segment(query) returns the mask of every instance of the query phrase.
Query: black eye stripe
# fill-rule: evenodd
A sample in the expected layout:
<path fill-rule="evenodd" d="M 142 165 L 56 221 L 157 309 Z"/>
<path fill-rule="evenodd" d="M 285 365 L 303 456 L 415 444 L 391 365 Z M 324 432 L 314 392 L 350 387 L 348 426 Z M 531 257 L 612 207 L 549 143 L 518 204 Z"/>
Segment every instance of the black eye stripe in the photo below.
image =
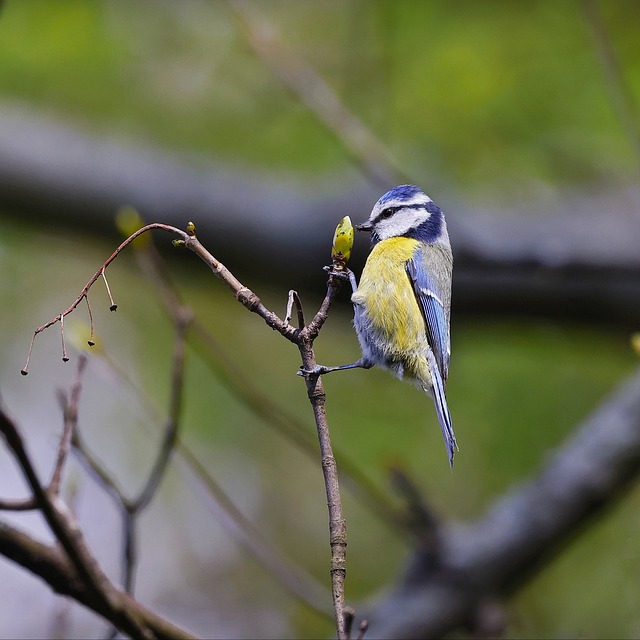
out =
<path fill-rule="evenodd" d="M 372 222 L 374 225 L 384 219 L 388 219 L 398 211 L 402 209 L 427 210 L 425 211 L 433 212 L 432 202 L 425 203 L 419 203 L 387 207 L 379 213 Z"/>

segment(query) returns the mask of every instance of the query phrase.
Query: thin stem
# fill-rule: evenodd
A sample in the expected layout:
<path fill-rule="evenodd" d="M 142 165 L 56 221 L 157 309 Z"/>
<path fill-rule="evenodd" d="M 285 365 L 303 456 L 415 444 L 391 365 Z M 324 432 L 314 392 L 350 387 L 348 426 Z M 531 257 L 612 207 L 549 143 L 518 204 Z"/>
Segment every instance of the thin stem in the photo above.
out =
<path fill-rule="evenodd" d="M 633 93 L 625 79 L 618 57 L 615 51 L 601 13 L 598 9 L 597 4 L 594 0 L 582 0 L 581 4 L 584 16 L 592 35 L 595 52 L 601 66 L 604 80 L 612 105 L 620 124 L 635 152 L 638 160 L 640 161 L 640 126 L 638 118 L 638 110 Z"/>
<path fill-rule="evenodd" d="M 333 452 L 326 412 L 326 397 L 321 377 L 317 375 L 305 375 L 308 396 L 312 406 L 318 436 L 328 509 L 331 556 L 330 570 L 332 585 L 332 592 L 337 634 L 338 640 L 347 640 L 348 636 L 345 617 L 345 590 L 347 535 L 346 521 L 343 514 L 336 461 Z M 300 332 L 300 340 L 298 344 L 304 369 L 309 371 L 315 368 L 316 364 L 313 343 L 326 319 L 330 306 L 340 287 L 341 280 L 330 274 L 326 295 L 319 310 L 308 326 Z"/>
<path fill-rule="evenodd" d="M 63 410 L 64 421 L 63 432 L 58 449 L 58 452 L 54 469 L 48 489 L 52 496 L 57 496 L 59 493 L 63 468 L 69 453 L 74 430 L 76 429 L 78 417 L 78 406 L 82 385 L 82 379 L 87 363 L 87 357 L 83 354 L 79 359 L 77 376 L 68 400 L 64 395 L 61 395 Z"/>
<path fill-rule="evenodd" d="M 123 607 L 119 594 L 102 571 L 93 557 L 75 520 L 62 501 L 56 496 L 50 496 L 40 482 L 17 427 L 4 411 L 0 411 L 0 428 L 15 456 L 33 492 L 38 505 L 51 529 L 86 587 L 108 612 L 109 619 L 122 630 L 134 637 L 143 638 L 149 637 L 148 631 L 142 627 L 127 608 Z"/>
<path fill-rule="evenodd" d="M 168 419 L 162 444 L 158 456 L 146 483 L 136 500 L 132 504 L 132 512 L 139 512 L 147 506 L 153 497 L 163 476 L 177 441 L 184 388 L 184 374 L 186 343 L 186 335 L 191 319 L 191 313 L 183 308 L 181 317 L 177 323 L 173 358 L 171 382 L 171 394 L 169 406 Z"/>
<path fill-rule="evenodd" d="M 67 354 L 65 341 L 64 330 L 64 318 L 65 317 L 61 316 L 60 321 L 60 327 L 62 347 L 62 358 L 63 362 L 68 362 L 69 358 Z"/>
<path fill-rule="evenodd" d="M 367 176 L 373 181 L 386 187 L 393 183 L 411 182 L 390 151 L 372 132 L 344 103 L 334 90 L 317 71 L 297 53 L 294 55 L 284 47 L 275 26 L 257 9 L 258 5 L 241 0 L 227 0 L 227 4 L 241 27 L 249 45 L 275 76 L 290 89 L 299 100 L 337 140 Z"/>
<path fill-rule="evenodd" d="M 90 336 L 87 343 L 91 347 L 95 345 L 95 336 L 94 321 L 91 307 L 89 302 L 88 295 L 85 295 L 85 299 L 87 307 L 90 323 Z"/>
<path fill-rule="evenodd" d="M 117 304 L 115 304 L 113 299 L 109 285 L 106 277 L 104 268 L 103 267 L 101 274 L 107 291 L 110 303 L 110 310 L 112 311 L 116 311 L 117 309 Z"/>
<path fill-rule="evenodd" d="M 25 364 L 21 371 L 22 375 L 28 375 L 28 368 L 32 352 L 35 339 L 37 335 L 58 322 L 62 322 L 65 317 L 75 310 L 82 301 L 86 297 L 89 290 L 100 277 L 104 277 L 104 272 L 109 265 L 114 261 L 121 251 L 129 245 L 139 236 L 153 229 L 157 229 L 178 235 L 185 241 L 189 238 L 187 233 L 173 226 L 160 223 L 152 223 L 141 228 L 134 233 L 121 243 L 106 261 L 101 266 L 86 284 L 74 302 L 64 311 L 60 313 L 44 324 L 36 328 L 31 340 Z"/>
<path fill-rule="evenodd" d="M 195 351 L 230 392 L 268 425 L 290 441 L 307 455 L 315 459 L 318 450 L 313 437 L 302 421 L 279 405 L 269 396 L 260 392 L 252 381 L 224 351 L 219 343 L 196 317 L 191 324 L 190 340 L 196 340 Z M 406 533 L 403 516 L 344 452 L 335 451 L 336 458 L 351 491 L 376 514 L 385 525 L 394 527 L 402 534 Z M 144 250 L 137 253 L 143 271 L 159 290 L 164 307 L 172 319 L 183 305 L 180 293 L 170 280 L 159 255 L 153 244 L 149 243 Z M 110 365 L 132 388 L 136 388 L 135 383 L 111 360 Z M 304 327 L 304 314 L 297 319 Z M 290 294 L 289 300 L 292 306 L 295 300 Z M 148 401 L 144 406 L 150 408 Z"/>
<path fill-rule="evenodd" d="M 300 298 L 298 294 L 295 290 L 289 290 L 285 321 L 289 325 L 292 318 L 293 306 L 295 305 L 297 314 L 298 328 L 300 329 L 304 328 L 305 324 L 304 312 Z"/>

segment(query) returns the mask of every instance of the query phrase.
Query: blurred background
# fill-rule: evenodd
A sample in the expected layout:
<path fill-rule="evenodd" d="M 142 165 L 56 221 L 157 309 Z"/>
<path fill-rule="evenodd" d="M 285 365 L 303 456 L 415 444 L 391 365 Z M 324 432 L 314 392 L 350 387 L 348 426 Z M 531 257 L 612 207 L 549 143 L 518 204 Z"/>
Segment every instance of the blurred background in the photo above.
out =
<path fill-rule="evenodd" d="M 474 520 L 505 490 L 534 473 L 550 453 L 639 362 L 629 339 L 640 324 L 640 123 L 640 4 L 632 0 L 547 2 L 399 1 L 249 2 L 142 0 L 4 1 L 0 15 L 0 393 L 21 426 L 44 477 L 48 476 L 63 421 L 55 389 L 71 387 L 87 330 L 87 314 L 82 306 L 64 322 L 71 362 L 62 363 L 59 326 L 37 338 L 28 377 L 19 376 L 33 330 L 67 307 L 120 241 L 114 218 L 121 206 L 134 205 L 147 222 L 196 223 L 199 237 L 269 308 L 284 315 L 288 289 L 297 288 L 309 316 L 322 298 L 333 229 L 344 214 L 363 222 L 378 197 L 394 184 L 410 181 L 420 185 L 446 212 L 454 251 L 451 370 L 447 394 L 461 450 L 450 473 L 433 407 L 418 391 L 377 370 L 352 372 L 325 379 L 333 439 L 340 456 L 360 472 L 379 501 L 400 504 L 389 483 L 389 468 L 399 467 L 412 477 L 444 521 Z M 296 350 L 241 307 L 191 253 L 175 251 L 165 235 L 154 237 L 167 270 L 201 323 L 216 338 L 232 370 L 195 345 L 188 352 L 181 438 L 262 538 L 326 588 L 330 578 L 326 504 L 312 421 Z M 136 597 L 152 608 L 205 637 L 318 637 L 332 634 L 333 621 L 302 603 L 243 545 L 243 535 L 181 455 L 176 455 L 153 503 L 141 518 Z M 97 333 L 80 406 L 80 426 L 88 444 L 130 495 L 139 489 L 155 456 L 169 396 L 173 329 L 156 289 L 142 273 L 134 248 L 109 267 L 109 282 L 119 310 L 114 315 L 100 282 L 90 294 Z M 638 637 L 640 491 L 635 490 L 517 594 L 508 610 L 507 637 Z M 0 557 L 0 637 L 103 637 L 106 626 L 93 615 L 52 595 L 42 582 Z M 363 602 L 397 579 L 412 549 L 406 539 L 347 481 L 343 491 L 349 534 L 347 597 L 351 603 Z M 121 546 L 120 516 L 114 504 L 75 461 L 65 475 L 65 491 L 103 567 L 118 581 Z M 347 294 L 341 294 L 315 347 L 323 364 L 349 363 L 359 356 Z M 1 449 L 0 480 L 3 498 L 25 495 L 25 486 L 10 456 Z M 1 517 L 49 541 L 47 529 L 36 515 L 2 513 Z M 292 423 L 309 446 L 301 446 L 272 426 Z M 368 252 L 366 238 L 356 237 L 355 272 Z"/>

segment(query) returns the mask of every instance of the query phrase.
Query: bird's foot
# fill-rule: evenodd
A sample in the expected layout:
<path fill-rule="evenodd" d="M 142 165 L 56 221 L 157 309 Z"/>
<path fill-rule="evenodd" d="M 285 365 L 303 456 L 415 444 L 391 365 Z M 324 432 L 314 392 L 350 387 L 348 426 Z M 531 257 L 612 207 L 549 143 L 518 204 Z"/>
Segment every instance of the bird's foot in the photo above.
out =
<path fill-rule="evenodd" d="M 330 275 L 335 277 L 346 281 L 350 281 L 352 275 L 353 275 L 351 271 L 347 268 L 341 269 L 336 269 L 334 265 L 323 266 L 323 270 Z"/>
<path fill-rule="evenodd" d="M 319 376 L 334 370 L 334 368 L 320 365 L 316 365 L 316 366 L 310 369 L 305 369 L 302 365 L 296 373 L 300 376 Z"/>

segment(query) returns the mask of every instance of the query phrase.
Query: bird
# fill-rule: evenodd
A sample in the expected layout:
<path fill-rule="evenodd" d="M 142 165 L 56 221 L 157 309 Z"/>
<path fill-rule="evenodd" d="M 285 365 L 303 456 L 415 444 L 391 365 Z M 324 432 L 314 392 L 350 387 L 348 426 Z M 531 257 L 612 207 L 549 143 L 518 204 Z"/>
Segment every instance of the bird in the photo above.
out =
<path fill-rule="evenodd" d="M 451 467 L 458 447 L 445 394 L 450 362 L 450 317 L 453 258 L 445 218 L 441 209 L 416 185 L 400 185 L 388 191 L 375 204 L 367 221 L 355 226 L 358 231 L 370 232 L 371 248 L 358 284 L 351 273 L 349 277 L 353 291 L 351 299 L 354 307 L 354 326 L 362 352 L 361 358 L 354 363 L 333 367 L 317 366 L 312 373 L 323 374 L 333 371 L 377 366 L 388 370 L 398 378 L 412 382 L 433 400 Z"/>

